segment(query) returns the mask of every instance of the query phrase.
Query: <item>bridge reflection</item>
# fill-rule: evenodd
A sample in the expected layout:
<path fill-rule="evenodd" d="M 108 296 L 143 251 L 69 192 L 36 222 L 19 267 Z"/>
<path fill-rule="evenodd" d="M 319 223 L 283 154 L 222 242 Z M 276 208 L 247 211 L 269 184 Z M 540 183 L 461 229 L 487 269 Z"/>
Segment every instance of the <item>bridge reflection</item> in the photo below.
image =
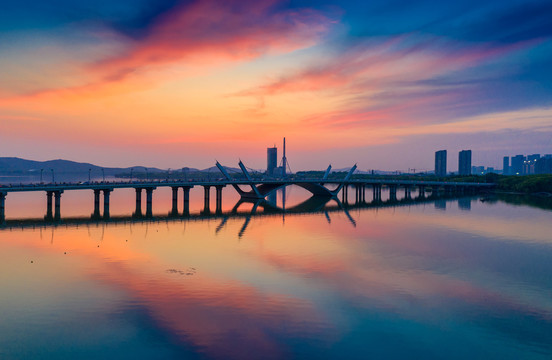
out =
<path fill-rule="evenodd" d="M 342 202 L 336 197 L 330 198 L 314 196 L 292 207 L 278 206 L 275 202 L 264 199 L 252 199 L 242 198 L 238 200 L 231 210 L 225 212 L 221 211 L 211 212 L 205 209 L 197 213 L 184 212 L 182 215 L 171 211 L 166 215 L 145 216 L 129 215 L 102 217 L 70 217 L 59 219 L 42 218 L 36 219 L 9 219 L 0 225 L 0 231 L 23 229 L 46 228 L 92 226 L 105 226 L 121 224 L 200 221 L 215 219 L 221 219 L 220 224 L 215 228 L 215 233 L 219 233 L 225 226 L 228 220 L 232 218 L 243 218 L 244 222 L 238 234 L 239 239 L 244 235 L 252 218 L 257 217 L 268 217 L 281 216 L 284 221 L 286 216 L 290 216 L 306 214 L 323 214 L 328 222 L 331 223 L 331 213 L 344 213 L 352 226 L 356 227 L 356 221 L 349 211 L 353 210 L 396 207 L 400 207 L 428 203 L 442 204 L 446 200 L 457 200 L 462 208 L 466 210 L 466 203 L 474 196 L 464 197 L 459 197 L 448 194 L 435 193 L 431 195 L 412 198 L 406 197 L 402 199 L 391 198 L 387 201 L 383 201 L 377 198 L 370 202 L 360 201 L 353 203 Z M 244 205 L 251 206 L 249 210 L 239 210 Z"/>

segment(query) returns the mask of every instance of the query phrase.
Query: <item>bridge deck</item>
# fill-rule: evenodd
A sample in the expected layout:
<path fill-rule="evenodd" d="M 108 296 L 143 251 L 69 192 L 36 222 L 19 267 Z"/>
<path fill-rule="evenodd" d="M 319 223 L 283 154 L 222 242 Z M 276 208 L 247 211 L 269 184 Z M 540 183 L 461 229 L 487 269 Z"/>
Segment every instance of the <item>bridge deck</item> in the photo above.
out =
<path fill-rule="evenodd" d="M 496 185 L 493 183 L 480 183 L 456 182 L 403 180 L 381 179 L 336 180 L 312 179 L 291 180 L 285 179 L 266 179 L 264 180 L 239 180 L 229 181 L 225 180 L 191 181 L 145 181 L 74 183 L 42 183 L 36 184 L 0 185 L 0 192 L 6 193 L 11 192 L 46 191 L 75 190 L 94 190 L 124 188 L 146 188 L 169 187 L 217 186 L 238 185 L 247 186 L 252 185 L 279 185 L 284 186 L 306 184 L 343 185 L 369 185 L 397 186 L 401 187 L 406 186 L 447 186 L 466 187 L 491 188 Z"/>

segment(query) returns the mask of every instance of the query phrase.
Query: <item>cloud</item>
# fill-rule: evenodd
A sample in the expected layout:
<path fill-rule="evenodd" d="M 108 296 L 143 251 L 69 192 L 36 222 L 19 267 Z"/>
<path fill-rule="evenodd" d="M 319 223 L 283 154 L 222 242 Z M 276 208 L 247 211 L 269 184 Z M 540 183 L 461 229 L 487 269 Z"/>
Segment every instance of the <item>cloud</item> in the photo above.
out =
<path fill-rule="evenodd" d="M 157 21 L 151 26 L 148 34 L 131 46 L 129 50 L 95 63 L 92 68 L 108 73 L 108 77 L 119 79 L 133 72 L 147 67 L 176 62 L 202 63 L 224 59 L 232 61 L 252 59 L 271 52 L 286 52 L 312 45 L 326 31 L 331 22 L 328 18 L 313 10 L 287 10 L 279 11 L 275 9 L 275 1 L 222 1 L 208 0 L 174 8 L 170 12 L 160 15 Z"/>
<path fill-rule="evenodd" d="M 101 26 L 85 26 L 86 32 L 98 42 L 119 45 L 102 58 L 88 63 L 79 59 L 83 82 L 64 87 L 54 86 L 27 93 L 30 97 L 53 96 L 91 96 L 122 91 L 129 91 L 145 82 L 144 86 L 151 87 L 151 81 L 162 81 L 166 75 L 160 74 L 160 69 L 176 65 L 186 69 L 192 74 L 192 69 L 250 60 L 269 54 L 290 52 L 314 45 L 327 32 L 333 21 L 318 11 L 307 9 L 292 9 L 278 8 L 278 1 L 271 0 L 251 1 L 232 1 L 204 0 L 189 3 L 169 1 L 145 14 L 142 20 L 137 20 L 126 28 L 122 25 L 105 23 Z M 131 28 L 139 28 L 138 23 L 143 23 L 139 33 Z"/>
<path fill-rule="evenodd" d="M 392 125 L 400 126 L 450 121 L 459 116 L 473 115 L 473 111 L 485 108 L 489 104 L 482 104 L 486 98 L 481 88 L 490 75 L 477 72 L 478 68 L 491 64 L 502 57 L 531 46 L 533 42 L 498 46 L 490 44 L 470 46 L 439 38 L 411 34 L 391 38 L 379 42 L 369 41 L 348 49 L 342 53 L 254 88 L 247 89 L 232 95 L 254 97 L 262 104 L 266 97 L 308 92 L 333 100 L 337 99 L 339 104 L 334 111 L 311 115 L 305 118 L 306 123 L 324 126 L 345 128 L 369 126 Z"/>

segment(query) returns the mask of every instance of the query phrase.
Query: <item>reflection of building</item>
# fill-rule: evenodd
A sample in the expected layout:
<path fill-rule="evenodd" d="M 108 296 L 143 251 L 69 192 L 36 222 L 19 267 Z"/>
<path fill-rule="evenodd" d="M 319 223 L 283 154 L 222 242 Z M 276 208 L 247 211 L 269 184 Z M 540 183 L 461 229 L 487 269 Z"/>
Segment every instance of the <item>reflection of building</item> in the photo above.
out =
<path fill-rule="evenodd" d="M 440 150 L 435 153 L 435 175 L 441 177 L 446 176 L 447 170 L 447 151 L 445 150 Z"/>
<path fill-rule="evenodd" d="M 446 210 L 446 207 L 447 203 L 445 199 L 439 199 L 434 202 L 434 205 L 435 209 L 442 210 Z"/>
<path fill-rule="evenodd" d="M 503 175 L 509 175 L 510 173 L 509 157 L 507 156 L 506 155 L 503 159 Z"/>
<path fill-rule="evenodd" d="M 276 168 L 277 168 L 277 150 L 276 146 L 271 148 L 267 148 L 267 173 L 269 176 L 273 176 Z"/>
<path fill-rule="evenodd" d="M 470 175 L 471 173 L 471 160 L 472 154 L 471 150 L 463 150 L 459 152 L 459 175 Z"/>
<path fill-rule="evenodd" d="M 458 198 L 458 203 L 459 209 L 464 210 L 470 211 L 471 209 L 471 198 L 460 198 L 459 200 Z"/>
<path fill-rule="evenodd" d="M 522 155 L 517 155 L 511 158 L 511 165 L 510 174 L 513 175 L 522 175 L 523 173 L 523 162 L 525 161 L 525 157 Z"/>

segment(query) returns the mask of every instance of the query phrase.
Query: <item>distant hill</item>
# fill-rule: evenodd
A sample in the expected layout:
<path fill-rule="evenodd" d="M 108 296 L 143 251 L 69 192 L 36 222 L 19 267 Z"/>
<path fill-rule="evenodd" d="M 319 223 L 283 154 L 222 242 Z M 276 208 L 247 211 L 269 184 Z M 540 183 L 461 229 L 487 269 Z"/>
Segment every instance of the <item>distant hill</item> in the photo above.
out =
<path fill-rule="evenodd" d="M 213 166 L 202 170 L 198 170 L 199 172 L 208 173 L 215 173 L 220 174 L 220 171 L 217 166 Z M 224 166 L 223 166 L 226 171 L 230 174 L 237 173 L 237 174 L 241 174 L 241 169 Z"/>
<path fill-rule="evenodd" d="M 42 168 L 45 175 L 52 170 L 57 174 L 83 174 L 87 175 L 89 170 L 96 175 L 103 170 L 106 176 L 125 175 L 129 175 L 132 169 L 135 176 L 146 171 L 144 166 L 137 166 L 121 168 L 109 167 L 103 167 L 88 163 L 84 163 L 60 159 L 44 161 L 38 161 L 23 159 L 15 157 L 0 157 L 0 175 L 31 175 L 39 173 Z M 220 174 L 220 170 L 215 166 L 201 170 L 194 168 L 185 167 L 171 170 L 171 173 L 184 173 L 188 174 L 201 173 L 215 173 Z M 162 173 L 164 174 L 169 170 L 150 167 L 146 168 L 149 174 Z M 225 167 L 229 174 L 242 173 L 239 168 Z"/>
<path fill-rule="evenodd" d="M 98 172 L 103 169 L 106 175 L 113 175 L 124 172 L 129 172 L 133 168 L 139 168 L 145 171 L 143 167 L 114 168 L 112 167 L 103 167 L 88 163 L 83 163 L 60 159 L 44 161 L 38 161 L 23 159 L 15 157 L 0 157 L 0 174 L 5 175 L 26 175 L 40 172 L 41 168 L 45 173 L 52 169 L 57 173 L 74 174 L 81 173 L 86 175 L 90 169 L 93 172 Z M 156 168 L 147 168 L 149 172 L 162 172 L 167 171 Z"/>

